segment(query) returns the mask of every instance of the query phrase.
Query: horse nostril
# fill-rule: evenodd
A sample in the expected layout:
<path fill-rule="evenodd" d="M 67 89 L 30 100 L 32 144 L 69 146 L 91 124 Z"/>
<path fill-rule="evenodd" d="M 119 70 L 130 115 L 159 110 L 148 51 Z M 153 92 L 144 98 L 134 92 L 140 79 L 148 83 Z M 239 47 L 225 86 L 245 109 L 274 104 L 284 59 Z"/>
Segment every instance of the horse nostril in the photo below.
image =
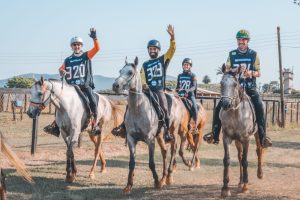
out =
<path fill-rule="evenodd" d="M 117 88 L 119 88 L 119 84 L 115 84 L 115 88 L 119 89 Z"/>

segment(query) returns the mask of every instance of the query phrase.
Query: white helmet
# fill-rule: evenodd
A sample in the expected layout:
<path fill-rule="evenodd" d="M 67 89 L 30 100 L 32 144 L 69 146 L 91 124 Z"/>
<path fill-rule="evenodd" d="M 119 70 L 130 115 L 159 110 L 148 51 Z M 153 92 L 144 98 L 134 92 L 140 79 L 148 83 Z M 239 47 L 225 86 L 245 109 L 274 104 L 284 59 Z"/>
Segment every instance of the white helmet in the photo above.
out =
<path fill-rule="evenodd" d="M 83 46 L 83 41 L 81 37 L 76 36 L 72 38 L 71 37 L 70 44 L 71 45 L 74 43 L 81 43 Z"/>

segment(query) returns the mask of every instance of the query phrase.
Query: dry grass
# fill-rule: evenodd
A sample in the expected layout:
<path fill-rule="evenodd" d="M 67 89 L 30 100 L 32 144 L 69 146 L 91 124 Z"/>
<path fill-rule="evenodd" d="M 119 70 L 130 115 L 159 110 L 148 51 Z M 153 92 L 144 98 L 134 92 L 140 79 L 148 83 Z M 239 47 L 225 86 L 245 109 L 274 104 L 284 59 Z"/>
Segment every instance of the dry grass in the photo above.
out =
<path fill-rule="evenodd" d="M 219 199 L 222 185 L 223 161 L 223 149 L 221 144 L 217 146 L 204 144 L 200 147 L 201 168 L 191 172 L 182 164 L 181 160 L 177 155 L 178 168 L 174 176 L 174 184 L 161 190 L 153 189 L 152 175 L 148 167 L 148 150 L 144 144 L 139 144 L 137 148 L 137 162 L 134 180 L 133 194 L 127 196 L 122 195 L 122 188 L 126 185 L 128 169 L 128 151 L 124 144 L 124 140 L 114 137 L 103 144 L 108 166 L 107 173 L 101 175 L 99 166 L 95 180 L 90 180 L 88 176 L 93 157 L 93 146 L 85 132 L 83 139 L 83 147 L 75 149 L 75 156 L 78 172 L 76 181 L 72 184 L 65 183 L 65 153 L 66 149 L 63 140 L 39 131 L 37 153 L 33 158 L 30 154 L 31 130 L 31 121 L 26 115 L 24 121 L 12 122 L 12 115 L 7 113 L 0 113 L 0 128 L 19 157 L 24 160 L 35 181 L 35 185 L 30 185 L 24 181 L 6 161 L 0 160 L 7 177 L 8 199 L 103 199 Z M 269 131 L 269 135 L 273 140 L 275 146 L 266 152 L 264 171 L 264 180 L 259 180 L 256 176 L 256 168 L 257 160 L 255 151 L 254 140 L 251 141 L 249 157 L 249 170 L 250 194 L 241 194 L 237 187 L 239 172 L 235 149 L 232 145 L 231 162 L 231 177 L 232 199 L 299 199 L 300 193 L 300 128 L 292 129 L 276 129 Z M 39 123 L 39 130 L 53 120 L 53 115 L 41 115 Z M 155 160 L 158 173 L 162 174 L 162 165 L 160 153 L 157 145 Z M 211 124 L 207 123 L 205 132 L 211 128 Z M 192 155 L 187 151 L 188 157 Z"/>

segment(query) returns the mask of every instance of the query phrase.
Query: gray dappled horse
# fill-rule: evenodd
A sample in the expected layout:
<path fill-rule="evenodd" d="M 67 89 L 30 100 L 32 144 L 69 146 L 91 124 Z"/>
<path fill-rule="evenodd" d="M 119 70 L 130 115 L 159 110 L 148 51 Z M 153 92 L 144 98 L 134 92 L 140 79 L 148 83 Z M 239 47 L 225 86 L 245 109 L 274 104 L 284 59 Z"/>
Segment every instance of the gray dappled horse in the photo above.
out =
<path fill-rule="evenodd" d="M 170 131 L 173 135 L 174 139 L 171 143 L 171 156 L 168 170 L 167 168 L 166 157 L 167 151 L 162 132 L 158 133 L 160 128 L 158 117 L 154 108 L 148 97 L 142 92 L 142 84 L 138 70 L 138 59 L 136 56 L 134 63 L 128 63 L 125 60 L 125 66 L 120 71 L 120 76 L 115 81 L 113 85 L 113 90 L 118 93 L 125 89 L 129 89 L 128 106 L 124 121 L 127 134 L 128 145 L 130 153 L 129 170 L 127 186 L 123 190 L 124 193 L 130 193 L 133 185 L 133 180 L 135 164 L 136 147 L 137 141 L 143 141 L 148 145 L 149 151 L 149 168 L 151 169 L 155 184 L 155 187 L 160 188 L 164 185 L 170 183 L 172 180 L 172 174 L 174 166 L 174 162 L 176 151 L 176 136 L 179 132 L 180 126 L 184 116 L 184 112 L 185 108 L 183 104 L 179 99 L 172 96 L 171 97 L 172 104 L 170 114 Z M 155 166 L 154 158 L 155 142 L 156 137 L 160 146 L 163 159 L 163 175 L 161 180 L 159 181 Z"/>
<path fill-rule="evenodd" d="M 223 134 L 224 158 L 223 162 L 224 166 L 223 186 L 221 194 L 223 198 L 231 195 L 228 185 L 229 181 L 230 149 L 230 145 L 233 140 L 235 140 L 235 144 L 238 151 L 238 156 L 240 167 L 240 178 L 239 187 L 242 187 L 242 192 L 245 193 L 249 192 L 248 187 L 248 170 L 247 172 L 248 163 L 247 159 L 250 136 L 255 134 L 256 143 L 257 147 L 258 163 L 258 167 L 257 174 L 258 178 L 263 178 L 262 166 L 262 162 L 263 148 L 261 147 L 257 131 L 257 127 L 254 110 L 251 100 L 240 86 L 238 78 L 240 72 L 240 68 L 238 68 L 234 71 L 225 72 L 225 68 L 223 68 L 223 77 L 221 81 L 221 90 L 222 108 L 220 112 L 220 118 L 222 126 Z"/>
<path fill-rule="evenodd" d="M 64 140 L 67 146 L 67 165 L 66 170 L 67 172 L 66 181 L 70 183 L 74 181 L 77 171 L 75 164 L 73 149 L 74 144 L 77 142 L 83 127 L 87 126 L 88 111 L 83 100 L 76 91 L 74 86 L 70 85 L 64 85 L 62 88 L 62 82 L 58 80 L 51 80 L 47 81 L 42 78 L 42 79 L 34 84 L 31 89 L 31 98 L 29 107 L 27 113 L 31 118 L 38 116 L 43 109 L 51 102 L 56 108 L 56 114 L 55 119 Z M 118 125 L 119 108 L 112 103 L 108 98 L 95 93 L 98 105 L 98 115 L 96 121 L 101 130 L 105 123 L 108 123 L 111 119 L 113 117 L 115 125 Z M 98 157 L 100 157 L 102 164 L 101 171 L 105 171 L 105 167 L 106 163 L 101 148 L 101 143 L 106 134 L 100 134 L 97 136 L 92 135 L 90 128 L 88 128 L 90 139 L 94 142 L 95 146 L 94 162 L 90 173 L 90 177 L 93 178 Z"/>

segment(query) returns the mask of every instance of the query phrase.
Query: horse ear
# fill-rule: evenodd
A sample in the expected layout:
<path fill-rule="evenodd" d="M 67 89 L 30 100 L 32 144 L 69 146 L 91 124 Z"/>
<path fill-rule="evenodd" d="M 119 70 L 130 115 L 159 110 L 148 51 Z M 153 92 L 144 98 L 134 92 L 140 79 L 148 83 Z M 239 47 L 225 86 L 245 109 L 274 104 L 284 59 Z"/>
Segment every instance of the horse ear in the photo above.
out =
<path fill-rule="evenodd" d="M 126 55 L 125 61 L 125 65 L 128 65 L 127 58 L 127 57 Z"/>
<path fill-rule="evenodd" d="M 226 66 L 224 62 L 221 68 L 221 69 L 223 73 L 223 75 L 226 71 Z"/>
<path fill-rule="evenodd" d="M 138 57 L 136 56 L 134 61 L 135 69 L 138 65 Z"/>
<path fill-rule="evenodd" d="M 41 85 L 45 84 L 44 83 L 44 79 L 42 75 L 40 81 Z"/>

